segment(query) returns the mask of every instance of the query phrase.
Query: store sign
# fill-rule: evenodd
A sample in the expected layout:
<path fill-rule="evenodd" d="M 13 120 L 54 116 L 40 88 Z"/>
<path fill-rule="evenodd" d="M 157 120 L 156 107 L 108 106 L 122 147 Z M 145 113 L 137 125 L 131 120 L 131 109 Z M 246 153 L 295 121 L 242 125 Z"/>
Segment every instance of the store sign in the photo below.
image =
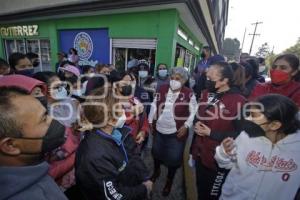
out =
<path fill-rule="evenodd" d="M 80 29 L 76 30 L 64 30 L 59 32 L 60 40 L 60 50 L 67 53 L 71 47 L 76 49 L 78 53 L 79 59 L 80 57 L 79 65 L 89 65 L 94 66 L 98 63 L 109 64 L 110 52 L 110 44 L 108 34 L 108 29 Z"/>
<path fill-rule="evenodd" d="M 1 36 L 5 37 L 12 36 L 37 36 L 39 35 L 38 28 L 39 28 L 38 25 L 26 25 L 24 26 L 20 26 L 2 27 L 0 28 L 0 32 Z"/>

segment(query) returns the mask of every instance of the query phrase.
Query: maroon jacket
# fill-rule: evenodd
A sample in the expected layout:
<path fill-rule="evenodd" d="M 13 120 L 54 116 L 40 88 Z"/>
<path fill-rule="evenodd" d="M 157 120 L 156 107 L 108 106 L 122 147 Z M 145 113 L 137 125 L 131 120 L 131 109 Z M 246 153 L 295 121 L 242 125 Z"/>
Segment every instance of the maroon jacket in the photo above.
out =
<path fill-rule="evenodd" d="M 253 91 L 252 92 L 249 98 L 249 100 L 252 100 L 260 96 L 271 93 L 280 94 L 284 96 L 288 97 L 292 100 L 300 107 L 300 83 L 294 81 L 290 81 L 290 82 L 284 85 L 278 86 L 273 85 L 271 82 L 266 83 L 262 84 L 257 84 Z"/>
<path fill-rule="evenodd" d="M 225 133 L 235 131 L 234 121 L 239 112 L 241 114 L 241 109 L 245 102 L 245 98 L 239 94 L 228 91 L 220 97 L 218 102 L 215 103 L 215 106 L 208 107 L 207 100 L 208 102 L 208 94 L 207 90 L 205 90 L 200 100 L 200 105 L 198 111 L 197 117 L 197 121 L 201 120 L 200 121 L 206 125 L 211 128 L 211 132 Z M 195 160 L 201 160 L 202 164 L 211 169 L 216 169 L 216 163 L 214 159 L 215 149 L 221 142 L 216 140 L 212 137 L 200 136 L 194 134 L 194 136 L 191 147 L 191 152 Z M 209 115 L 214 117 L 212 119 L 208 119 Z M 232 119 L 225 119 L 230 118 Z"/>
<path fill-rule="evenodd" d="M 184 125 L 185 122 L 188 118 L 190 114 L 189 109 L 189 103 L 191 98 L 193 94 L 192 90 L 184 86 L 181 90 L 179 95 L 174 104 L 174 114 L 176 125 L 177 130 Z M 166 101 L 166 97 L 169 89 L 169 85 L 168 84 L 166 85 L 162 85 L 159 90 L 157 94 L 157 115 L 156 119 L 158 119 L 164 108 L 165 103 Z M 188 135 L 188 134 L 183 138 L 186 139 Z"/>

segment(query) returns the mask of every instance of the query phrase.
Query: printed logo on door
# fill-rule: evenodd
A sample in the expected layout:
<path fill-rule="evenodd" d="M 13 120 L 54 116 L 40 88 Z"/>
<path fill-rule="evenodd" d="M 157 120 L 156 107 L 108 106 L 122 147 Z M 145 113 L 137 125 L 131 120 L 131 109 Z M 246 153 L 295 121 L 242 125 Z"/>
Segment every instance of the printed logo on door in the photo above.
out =
<path fill-rule="evenodd" d="M 90 58 L 93 52 L 93 42 L 89 34 L 85 32 L 80 32 L 75 36 L 74 43 L 74 47 L 78 52 L 78 56 L 79 56 L 81 60 L 86 60 Z"/>

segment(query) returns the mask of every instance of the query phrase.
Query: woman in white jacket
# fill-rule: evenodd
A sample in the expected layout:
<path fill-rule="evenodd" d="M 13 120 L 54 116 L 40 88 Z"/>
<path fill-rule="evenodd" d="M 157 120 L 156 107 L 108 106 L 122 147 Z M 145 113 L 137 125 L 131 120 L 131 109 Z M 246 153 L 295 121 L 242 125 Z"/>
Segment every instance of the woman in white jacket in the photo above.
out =
<path fill-rule="evenodd" d="M 250 110 L 250 114 L 242 124 L 242 131 L 238 137 L 234 140 L 231 138 L 227 138 L 216 149 L 215 159 L 220 167 L 231 169 L 222 188 L 222 193 L 220 199 L 227 200 L 248 200 L 252 199 L 261 200 L 293 200 L 300 185 L 300 140 L 299 121 L 297 117 L 298 108 L 289 98 L 276 94 L 263 96 L 257 99 L 256 103 L 258 103 L 262 106 L 252 105 Z"/>

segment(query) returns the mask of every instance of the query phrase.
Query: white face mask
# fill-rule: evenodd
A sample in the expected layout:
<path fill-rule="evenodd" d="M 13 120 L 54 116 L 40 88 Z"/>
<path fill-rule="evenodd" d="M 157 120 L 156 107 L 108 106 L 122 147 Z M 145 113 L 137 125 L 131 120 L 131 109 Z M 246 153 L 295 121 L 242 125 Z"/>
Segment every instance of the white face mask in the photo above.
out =
<path fill-rule="evenodd" d="M 82 94 L 82 90 L 78 89 L 80 90 L 74 90 L 72 91 L 72 95 L 78 96 L 78 97 L 82 96 L 83 92 Z"/>
<path fill-rule="evenodd" d="M 159 70 L 158 73 L 160 77 L 166 77 L 168 74 L 168 70 Z"/>
<path fill-rule="evenodd" d="M 170 86 L 172 90 L 177 90 L 181 88 L 182 86 L 181 82 L 180 82 L 176 80 L 171 80 L 170 82 Z"/>
<path fill-rule="evenodd" d="M 146 78 L 148 75 L 148 71 L 139 71 L 138 74 L 139 72 L 139 77 L 142 78 Z"/>
<path fill-rule="evenodd" d="M 52 98 L 56 100 L 60 100 L 65 99 L 68 97 L 68 93 L 66 89 L 67 88 L 61 87 L 60 88 L 53 90 L 52 94 Z"/>
<path fill-rule="evenodd" d="M 266 67 L 264 66 L 259 66 L 259 71 L 260 73 L 265 71 Z"/>
<path fill-rule="evenodd" d="M 114 126 L 116 128 L 122 128 L 124 125 L 126 121 L 126 116 L 124 111 L 122 115 L 122 116 L 118 118 L 118 120 Z"/>

